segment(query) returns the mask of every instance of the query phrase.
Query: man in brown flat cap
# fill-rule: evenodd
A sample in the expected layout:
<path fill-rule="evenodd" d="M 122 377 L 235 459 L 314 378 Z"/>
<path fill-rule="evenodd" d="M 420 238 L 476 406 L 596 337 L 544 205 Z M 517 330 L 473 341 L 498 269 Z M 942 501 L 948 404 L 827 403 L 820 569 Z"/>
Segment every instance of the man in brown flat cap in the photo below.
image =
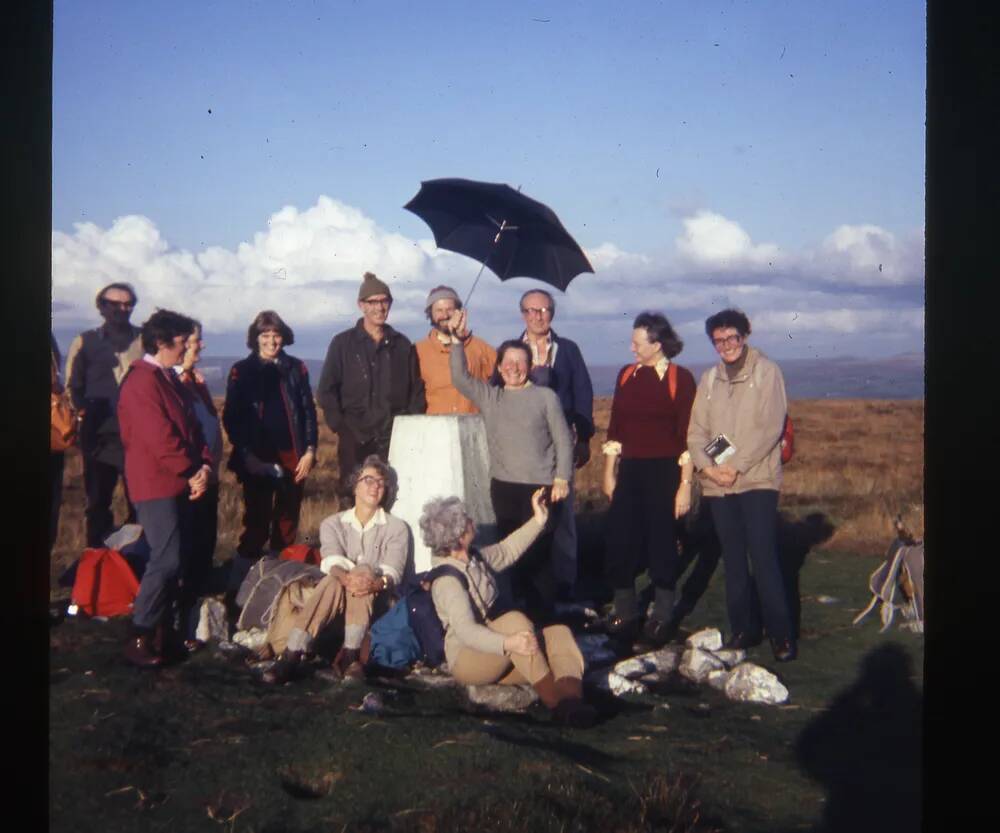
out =
<path fill-rule="evenodd" d="M 416 353 L 410 341 L 386 323 L 392 302 L 392 295 L 388 286 L 371 272 L 365 272 L 358 296 L 358 306 L 362 314 L 354 327 L 338 334 L 331 341 L 316 390 L 316 396 L 330 429 L 338 434 L 338 459 L 340 474 L 340 494 L 347 497 L 350 493 L 347 482 L 350 473 L 370 454 L 376 454 L 387 462 L 393 419 L 400 414 L 423 414 L 425 410 L 424 386 L 420 377 Z"/>

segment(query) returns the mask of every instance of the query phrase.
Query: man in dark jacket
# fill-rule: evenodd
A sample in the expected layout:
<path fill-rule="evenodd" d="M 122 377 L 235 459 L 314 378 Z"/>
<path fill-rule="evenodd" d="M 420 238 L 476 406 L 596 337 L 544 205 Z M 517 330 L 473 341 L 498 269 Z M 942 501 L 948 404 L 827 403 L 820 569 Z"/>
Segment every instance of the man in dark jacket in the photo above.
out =
<path fill-rule="evenodd" d="M 554 390 L 558 396 L 574 438 L 574 463 L 578 470 L 590 459 L 590 440 L 594 433 L 592 383 L 581 353 L 575 342 L 557 335 L 550 327 L 555 311 L 555 300 L 546 290 L 535 289 L 523 293 L 520 302 L 520 310 L 526 326 L 520 338 L 531 347 L 532 365 L 530 376 L 533 383 L 546 386 Z M 565 599 L 571 596 L 577 573 L 577 539 L 573 501 L 574 492 L 572 488 L 560 515 L 552 546 L 553 571 L 559 586 L 559 594 Z"/>
<path fill-rule="evenodd" d="M 386 323 L 392 300 L 390 288 L 372 273 L 366 271 L 358 295 L 358 305 L 362 315 L 354 327 L 335 336 L 329 346 L 316 393 L 329 427 L 338 434 L 338 459 L 340 474 L 340 495 L 349 496 L 347 479 L 356 466 L 372 453 L 387 461 L 393 420 L 398 414 L 424 414 L 426 404 L 415 349 L 409 340 Z"/>
<path fill-rule="evenodd" d="M 96 306 L 104 320 L 103 326 L 81 333 L 72 342 L 67 354 L 66 378 L 73 405 L 82 418 L 80 437 L 86 499 L 86 546 L 103 548 L 104 540 L 114 527 L 112 500 L 115 488 L 121 475 L 128 509 L 126 523 L 135 521 L 135 510 L 130 498 L 116 411 L 119 385 L 132 362 L 143 355 L 139 328 L 130 325 L 130 317 L 138 299 L 134 290 L 128 283 L 112 283 L 101 289 L 96 296 Z"/>

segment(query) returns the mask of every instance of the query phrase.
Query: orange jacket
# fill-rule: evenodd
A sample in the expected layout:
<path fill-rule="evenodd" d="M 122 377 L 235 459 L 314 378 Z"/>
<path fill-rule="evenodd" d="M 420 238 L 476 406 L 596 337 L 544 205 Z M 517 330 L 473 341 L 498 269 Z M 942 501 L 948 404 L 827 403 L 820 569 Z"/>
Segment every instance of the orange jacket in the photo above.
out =
<path fill-rule="evenodd" d="M 426 413 L 430 415 L 441 414 L 475 414 L 479 411 L 472 402 L 458 392 L 452 384 L 448 358 L 451 349 L 440 341 L 436 330 L 432 330 L 426 338 L 415 344 L 421 376 L 424 382 L 427 407 Z M 464 345 L 469 371 L 474 377 L 487 381 L 493 372 L 496 360 L 496 351 L 482 339 L 471 336 Z"/>

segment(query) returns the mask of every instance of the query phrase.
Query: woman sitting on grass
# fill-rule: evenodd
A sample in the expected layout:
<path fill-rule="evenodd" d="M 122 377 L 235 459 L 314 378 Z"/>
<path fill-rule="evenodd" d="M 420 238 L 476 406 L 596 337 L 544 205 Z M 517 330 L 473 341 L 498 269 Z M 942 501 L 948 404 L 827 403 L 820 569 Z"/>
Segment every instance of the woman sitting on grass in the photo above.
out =
<path fill-rule="evenodd" d="M 498 596 L 496 572 L 511 566 L 525 553 L 544 528 L 549 515 L 544 496 L 545 488 L 538 488 L 531 496 L 532 517 L 503 541 L 480 550 L 471 547 L 476 528 L 459 497 L 431 499 L 425 506 L 419 523 L 423 541 L 432 552 L 432 568 L 447 565 L 461 572 L 465 580 L 446 574 L 437 578 L 430 589 L 434 605 L 445 631 L 444 648 L 449 671 L 460 682 L 467 685 L 530 683 L 558 723 L 580 728 L 592 726 L 597 712 L 582 700 L 583 657 L 569 629 L 564 625 L 548 625 L 537 635 L 531 621 L 519 610 L 499 614 L 495 608 Z"/>
<path fill-rule="evenodd" d="M 290 616 L 290 622 L 271 624 L 273 633 L 287 633 L 286 647 L 273 667 L 262 675 L 263 681 L 272 684 L 285 682 L 290 679 L 303 654 L 311 650 L 315 639 L 324 628 L 342 622 L 344 634 L 342 646 L 333 662 L 334 676 L 361 681 L 364 675 L 360 652 L 371 621 L 387 609 L 391 590 L 402 580 L 408 552 L 409 530 L 405 522 L 385 511 L 384 506 L 392 500 L 396 473 L 375 455 L 371 455 L 350 475 L 349 484 L 355 499 L 354 507 L 326 518 L 320 525 L 321 569 L 328 574 L 317 584 L 302 608 L 292 611 L 279 605 L 275 617 Z"/>

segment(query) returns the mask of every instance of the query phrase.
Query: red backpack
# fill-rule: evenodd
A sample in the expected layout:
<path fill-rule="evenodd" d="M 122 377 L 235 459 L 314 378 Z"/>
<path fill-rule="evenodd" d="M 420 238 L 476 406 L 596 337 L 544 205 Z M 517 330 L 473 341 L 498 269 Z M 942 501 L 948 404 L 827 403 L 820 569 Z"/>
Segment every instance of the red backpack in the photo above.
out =
<path fill-rule="evenodd" d="M 294 544 L 285 548 L 280 554 L 279 558 L 282 560 L 289 560 L 303 562 L 309 564 L 318 566 L 322 560 L 319 551 L 312 547 L 306 544 Z"/>
<path fill-rule="evenodd" d="M 110 617 L 130 614 L 139 588 L 139 582 L 126 559 L 117 550 L 102 548 L 87 548 L 83 553 L 78 563 L 70 602 L 77 606 L 80 611 L 90 616 Z"/>

